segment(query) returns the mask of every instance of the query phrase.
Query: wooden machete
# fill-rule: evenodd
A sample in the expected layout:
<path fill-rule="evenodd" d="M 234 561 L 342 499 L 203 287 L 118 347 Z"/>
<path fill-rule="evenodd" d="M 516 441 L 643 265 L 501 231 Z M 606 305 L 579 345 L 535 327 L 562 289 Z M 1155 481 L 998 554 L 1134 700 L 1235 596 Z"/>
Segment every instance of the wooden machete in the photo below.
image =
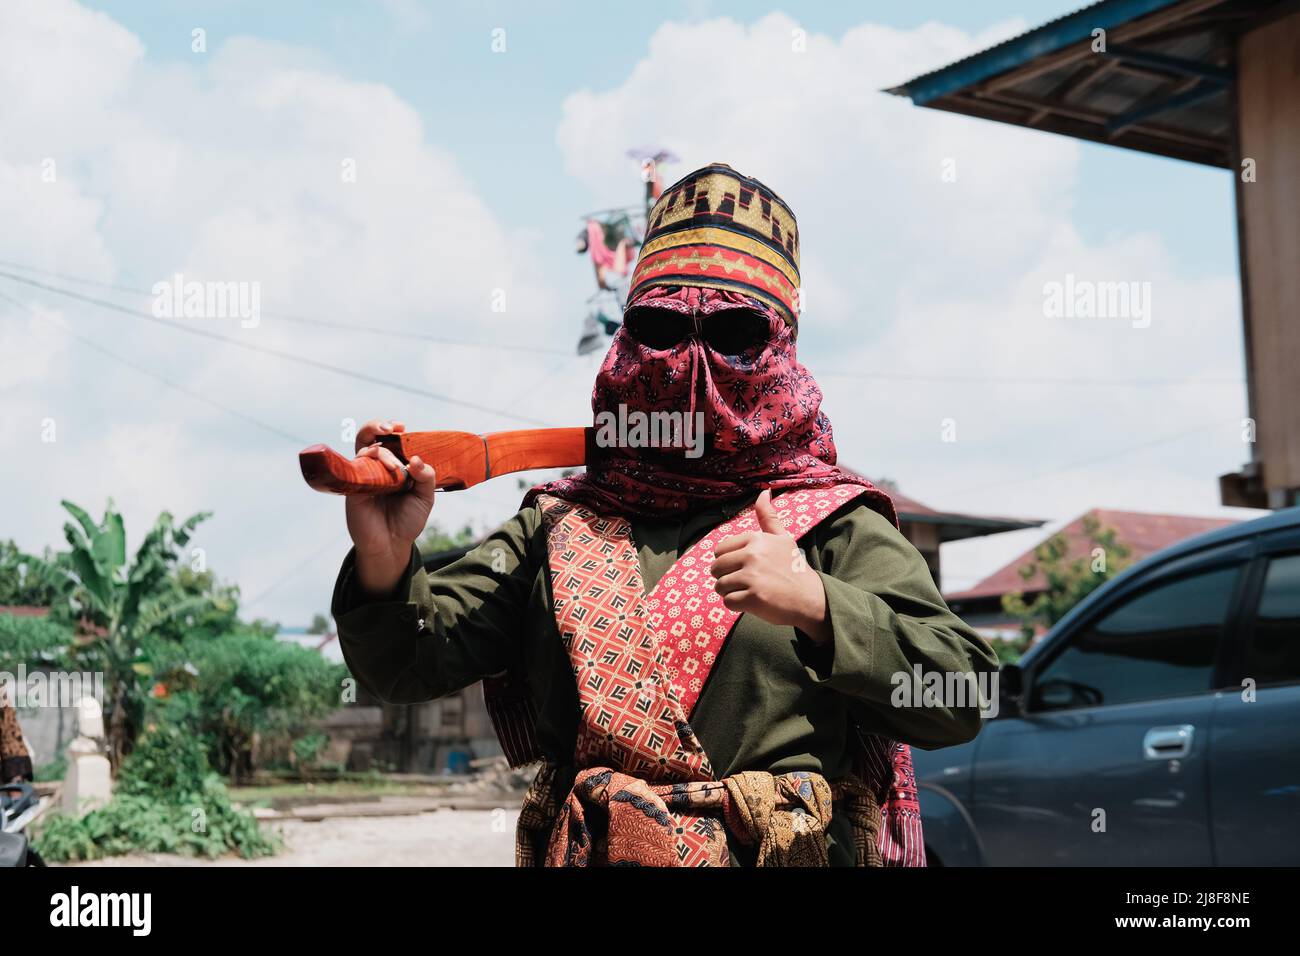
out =
<path fill-rule="evenodd" d="M 593 428 L 571 427 L 508 431 L 481 435 L 459 431 L 420 431 L 380 436 L 377 441 L 404 463 L 416 455 L 435 469 L 438 490 L 463 490 L 493 477 L 533 469 L 580 466 L 592 462 L 600 453 Z M 347 495 L 380 495 L 400 492 L 409 486 L 406 474 L 396 474 L 373 457 L 348 459 L 325 445 L 317 444 L 304 449 L 299 456 L 301 471 L 308 485 L 319 492 Z"/>

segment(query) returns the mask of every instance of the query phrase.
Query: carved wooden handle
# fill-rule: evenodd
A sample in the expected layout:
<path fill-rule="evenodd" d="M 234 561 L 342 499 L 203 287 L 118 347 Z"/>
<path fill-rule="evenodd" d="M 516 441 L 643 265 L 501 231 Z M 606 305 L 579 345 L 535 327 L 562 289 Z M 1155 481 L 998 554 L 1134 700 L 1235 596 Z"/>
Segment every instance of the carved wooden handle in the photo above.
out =
<path fill-rule="evenodd" d="M 371 458 L 347 459 L 326 445 L 318 444 L 304 449 L 299 455 L 301 471 L 308 485 L 317 491 L 345 495 L 375 494 L 379 495 L 399 492 L 407 486 L 405 475 L 395 474 L 378 460 Z"/>

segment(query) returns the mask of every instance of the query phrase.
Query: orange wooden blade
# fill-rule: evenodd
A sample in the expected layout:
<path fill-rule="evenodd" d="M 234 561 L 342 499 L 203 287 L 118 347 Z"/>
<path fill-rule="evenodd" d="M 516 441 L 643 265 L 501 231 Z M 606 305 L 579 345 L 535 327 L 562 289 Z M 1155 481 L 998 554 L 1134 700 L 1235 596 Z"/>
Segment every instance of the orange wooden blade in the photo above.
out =
<path fill-rule="evenodd" d="M 437 488 L 444 490 L 465 489 L 495 476 L 533 469 L 585 465 L 596 453 L 593 429 L 576 427 L 497 432 L 482 436 L 467 432 L 447 431 L 410 432 L 380 437 L 379 441 L 405 463 L 416 455 L 435 468 Z M 374 458 L 347 459 L 323 445 L 314 445 L 300 452 L 300 466 L 305 480 L 314 490 L 337 494 L 391 494 L 408 487 L 404 476 L 396 475 Z"/>
<path fill-rule="evenodd" d="M 574 467 L 592 463 L 600 453 L 595 442 L 595 428 L 570 427 L 511 431 L 491 433 L 484 436 L 488 452 L 489 477 L 540 468 Z"/>

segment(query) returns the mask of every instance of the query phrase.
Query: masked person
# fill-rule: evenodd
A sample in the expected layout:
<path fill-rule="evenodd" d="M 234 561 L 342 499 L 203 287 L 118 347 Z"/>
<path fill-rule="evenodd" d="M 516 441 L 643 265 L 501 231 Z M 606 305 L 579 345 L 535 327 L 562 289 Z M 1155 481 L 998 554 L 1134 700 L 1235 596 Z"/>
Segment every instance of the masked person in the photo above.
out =
<path fill-rule="evenodd" d="M 934 749 L 971 740 L 980 726 L 978 695 L 909 695 L 922 706 L 893 706 L 915 671 L 972 680 L 997 669 L 991 648 L 945 606 L 921 555 L 902 535 L 888 494 L 840 468 L 818 386 L 796 357 L 799 246 L 795 217 L 765 185 L 717 163 L 692 173 L 665 191 L 653 208 L 633 276 L 623 326 L 615 335 L 592 392 L 596 419 L 636 414 L 706 431 L 702 452 L 644 447 L 611 447 L 583 473 L 529 490 L 519 512 L 460 560 L 434 573 L 424 572 L 413 543 L 424 528 L 433 500 L 433 468 L 415 457 L 408 464 L 414 487 L 399 497 L 349 497 L 346 512 L 355 547 L 340 571 L 332 606 L 347 663 L 360 682 L 383 700 L 430 701 L 483 679 L 489 713 L 512 766 L 542 762 L 519 817 L 515 855 L 520 865 L 925 865 L 909 744 Z M 402 467 L 374 438 L 404 425 L 372 422 L 358 436 L 359 454 Z"/>

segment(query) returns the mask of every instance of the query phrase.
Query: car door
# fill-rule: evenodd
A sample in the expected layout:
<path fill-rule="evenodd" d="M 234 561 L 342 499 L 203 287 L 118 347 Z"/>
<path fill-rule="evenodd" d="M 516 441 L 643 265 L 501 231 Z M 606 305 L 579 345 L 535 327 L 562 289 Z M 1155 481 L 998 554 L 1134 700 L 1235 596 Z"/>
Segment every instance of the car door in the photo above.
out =
<path fill-rule="evenodd" d="M 1205 865 L 1212 862 L 1207 785 L 1207 749 L 1215 686 L 1223 669 L 1228 624 L 1236 615 L 1248 550 L 1239 546 L 1176 561 L 1137 579 L 1056 637 L 1026 672 L 1023 714 L 993 721 L 984 729 L 975 775 L 973 815 L 989 862 L 994 865 Z"/>
<path fill-rule="evenodd" d="M 1230 688 L 1217 696 L 1210 745 L 1211 814 L 1216 861 L 1224 865 L 1300 865 L 1300 542 L 1293 531 L 1289 540 L 1277 543 L 1258 561 L 1248 599 L 1249 610 Z"/>

